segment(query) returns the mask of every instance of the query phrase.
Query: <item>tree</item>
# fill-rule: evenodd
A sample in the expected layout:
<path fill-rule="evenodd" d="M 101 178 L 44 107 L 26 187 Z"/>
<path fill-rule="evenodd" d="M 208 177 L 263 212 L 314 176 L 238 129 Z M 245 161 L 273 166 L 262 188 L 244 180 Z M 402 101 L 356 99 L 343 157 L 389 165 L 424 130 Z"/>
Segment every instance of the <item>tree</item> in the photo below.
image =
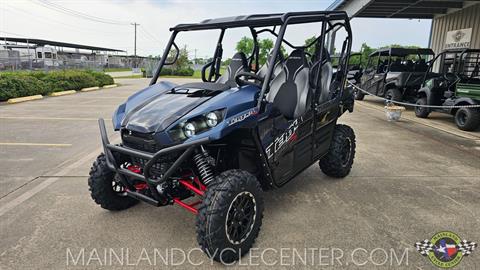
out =
<path fill-rule="evenodd" d="M 274 46 L 274 42 L 270 39 L 258 39 L 259 53 L 259 64 L 261 65 L 265 64 L 266 61 L 269 54 L 273 48 Z M 236 46 L 236 50 L 239 52 L 243 52 L 248 56 L 252 53 L 254 46 L 253 38 L 243 37 L 237 42 Z M 285 54 L 285 47 L 284 49 L 283 46 L 279 49 L 284 56 Z M 227 63 L 228 59 L 224 62 Z"/>
<path fill-rule="evenodd" d="M 361 62 L 362 66 L 366 66 L 368 61 L 368 57 L 373 51 L 377 50 L 369 46 L 365 43 L 364 42 L 361 46 L 360 52 L 361 54 Z"/>
<path fill-rule="evenodd" d="M 186 44 L 183 48 L 179 49 L 178 56 L 178 57 L 171 67 L 175 70 L 187 69 L 191 63 L 188 58 L 188 52 Z M 177 53 L 178 52 L 174 49 L 169 52 L 167 59 L 168 62 L 173 62 Z"/>
<path fill-rule="evenodd" d="M 314 55 L 315 51 L 315 44 L 314 44 L 309 47 L 305 49 L 305 52 L 310 53 L 308 54 Z M 309 45 L 313 42 L 314 42 L 317 37 L 316 36 L 312 36 L 312 37 L 306 39 L 304 45 L 305 46 Z"/>
<path fill-rule="evenodd" d="M 236 51 L 245 53 L 246 55 L 250 55 L 253 50 L 254 44 L 253 39 L 248 37 L 244 36 L 237 42 L 236 47 Z"/>
<path fill-rule="evenodd" d="M 259 64 L 262 65 L 266 63 L 268 55 L 272 49 L 274 45 L 273 41 L 270 39 L 261 39 L 263 40 L 259 40 Z"/>

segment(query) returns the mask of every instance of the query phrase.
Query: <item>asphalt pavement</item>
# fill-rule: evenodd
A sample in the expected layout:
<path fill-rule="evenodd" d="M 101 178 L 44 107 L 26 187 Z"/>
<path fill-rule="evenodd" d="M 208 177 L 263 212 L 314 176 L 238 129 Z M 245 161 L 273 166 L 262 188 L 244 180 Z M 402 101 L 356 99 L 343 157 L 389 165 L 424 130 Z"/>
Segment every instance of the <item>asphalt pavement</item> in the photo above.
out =
<path fill-rule="evenodd" d="M 355 104 L 355 113 L 344 115 L 339 121 L 353 127 L 357 137 L 357 151 L 351 175 L 341 180 L 326 178 L 315 163 L 283 188 L 265 193 L 265 209 L 262 229 L 252 251 L 245 260 L 235 264 L 233 268 L 246 268 L 250 265 L 268 269 L 296 268 L 403 269 L 437 269 L 414 249 L 415 242 L 430 238 L 438 231 L 451 231 L 468 240 L 480 242 L 480 132 L 457 131 L 450 116 L 434 115 L 428 122 L 416 121 L 408 111 L 400 122 L 387 122 L 381 104 L 368 98 Z M 101 151 L 97 120 L 100 116 L 107 120 L 110 140 L 118 140 L 118 136 L 112 132 L 110 119 L 115 108 L 131 94 L 147 85 L 149 81 L 142 79 L 118 79 L 119 87 L 10 105 L 0 104 L 0 269 L 116 269 L 120 268 L 163 269 L 174 266 L 180 269 L 201 269 L 224 268 L 219 263 L 212 263 L 198 250 L 193 215 L 178 206 L 156 208 L 143 203 L 122 212 L 111 213 L 95 205 L 88 192 L 87 177 L 91 163 Z M 480 250 L 476 250 L 472 255 L 464 258 L 456 269 L 480 269 Z M 171 79 L 180 83 L 186 80 Z"/>

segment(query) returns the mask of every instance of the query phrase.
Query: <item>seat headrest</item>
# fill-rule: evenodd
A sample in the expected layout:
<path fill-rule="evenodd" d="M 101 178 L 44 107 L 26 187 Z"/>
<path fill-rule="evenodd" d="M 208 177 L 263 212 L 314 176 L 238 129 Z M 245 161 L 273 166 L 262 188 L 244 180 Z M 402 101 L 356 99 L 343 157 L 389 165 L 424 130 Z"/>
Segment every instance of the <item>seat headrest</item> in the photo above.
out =
<path fill-rule="evenodd" d="M 283 62 L 284 60 L 284 56 L 280 53 L 279 53 L 275 60 L 275 63 L 279 62 Z M 266 63 L 267 65 L 268 67 L 268 65 L 271 60 L 273 56 L 272 53 L 269 53 L 267 57 Z"/>
<path fill-rule="evenodd" d="M 248 67 L 248 63 L 246 55 L 242 52 L 238 52 L 234 54 L 234 55 L 231 59 L 230 67 L 231 66 L 239 67 L 241 66 L 247 69 Z"/>
<path fill-rule="evenodd" d="M 296 49 L 292 51 L 287 59 L 287 61 L 292 60 L 300 60 L 305 61 L 306 64 L 306 59 L 304 50 L 300 49 Z"/>
<path fill-rule="evenodd" d="M 307 66 L 308 64 L 304 51 L 300 49 L 295 49 L 297 50 L 292 51 L 288 58 L 286 59 L 285 64 L 285 65 L 287 69 L 291 69 L 291 68 L 295 69 L 301 66 Z"/>

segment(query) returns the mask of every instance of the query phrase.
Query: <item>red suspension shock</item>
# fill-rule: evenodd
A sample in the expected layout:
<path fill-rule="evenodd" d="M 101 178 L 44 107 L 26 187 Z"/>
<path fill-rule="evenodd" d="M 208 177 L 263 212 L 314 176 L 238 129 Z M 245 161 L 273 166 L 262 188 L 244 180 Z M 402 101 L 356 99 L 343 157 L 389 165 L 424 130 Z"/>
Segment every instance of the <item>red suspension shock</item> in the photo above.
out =
<path fill-rule="evenodd" d="M 191 191 L 197 195 L 203 197 L 206 189 L 205 185 L 204 185 L 199 181 L 198 177 L 196 177 L 191 181 L 183 179 L 179 180 L 179 182 L 182 186 Z M 190 204 L 183 202 L 181 199 L 177 198 L 173 198 L 174 203 L 175 203 L 189 211 L 195 214 L 198 214 L 198 209 L 194 207 L 202 202 L 202 200 L 200 200 Z M 199 188 L 194 185 L 193 182 L 199 186 Z"/>

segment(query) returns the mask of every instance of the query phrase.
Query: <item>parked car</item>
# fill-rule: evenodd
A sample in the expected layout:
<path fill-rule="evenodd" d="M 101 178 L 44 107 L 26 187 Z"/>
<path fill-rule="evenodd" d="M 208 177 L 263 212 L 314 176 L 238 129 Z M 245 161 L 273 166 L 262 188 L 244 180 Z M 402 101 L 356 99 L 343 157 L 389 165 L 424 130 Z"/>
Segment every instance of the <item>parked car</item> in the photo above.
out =
<path fill-rule="evenodd" d="M 359 87 L 372 94 L 395 101 L 409 100 L 414 102 L 416 97 L 417 91 L 421 86 L 425 74 L 429 68 L 429 58 L 434 58 L 434 53 L 431 49 L 425 48 L 387 48 L 375 51 L 369 55 L 368 63 L 362 76 Z M 357 92 L 356 97 L 357 100 L 362 100 L 366 94 L 362 92 Z"/>
<path fill-rule="evenodd" d="M 229 263 L 238 259 L 248 252 L 259 233 L 263 216 L 263 191 L 281 187 L 317 161 L 321 170 L 328 176 L 340 178 L 349 175 L 354 159 L 356 142 L 353 129 L 336 121 L 346 111 L 353 112 L 353 94 L 344 88 L 348 71 L 346 61 L 341 61 L 334 76 L 331 62 L 324 46 L 327 35 L 333 31 L 344 31 L 343 46 L 340 51 L 341 59 L 348 59 L 352 40 L 349 18 L 345 12 L 314 11 L 279 14 L 262 14 L 213 19 L 193 24 L 181 24 L 171 28 L 172 34 L 149 86 L 133 95 L 117 109 L 113 116 L 113 128 L 121 134 L 122 143 L 113 145 L 109 142 L 103 118 L 99 120 L 101 135 L 104 151 L 93 164 L 88 182 L 92 197 L 100 206 L 109 210 L 124 210 L 141 201 L 157 206 L 178 205 L 196 214 L 196 227 L 198 243 L 207 255 L 220 262 Z M 174 40 L 188 31 L 217 30 L 219 35 L 212 61 L 202 68 L 202 82 L 179 85 L 165 81 L 157 82 L 163 66 L 177 62 L 179 50 Z M 238 51 L 224 72 L 220 74 L 224 32 L 240 27 L 251 31 L 255 46 L 250 57 Z M 317 37 L 310 45 L 296 44 L 285 36 L 285 32 L 291 25 L 319 23 L 318 27 L 309 27 Z M 261 32 L 277 40 L 266 65 L 258 70 L 259 54 L 257 36 Z M 281 45 L 290 47 L 290 55 L 282 60 Z M 313 45 L 316 50 L 312 56 L 304 52 Z M 197 195 L 198 201 L 186 200 Z M 151 224 L 152 231 L 161 229 Z M 122 232 L 121 224 L 115 229 Z M 236 41 L 240 37 L 231 35 Z"/>
<path fill-rule="evenodd" d="M 430 70 L 436 67 L 439 71 L 437 76 L 432 78 L 424 77 L 423 86 L 418 92 L 418 96 L 417 105 L 453 106 L 476 105 L 480 104 L 480 49 L 461 49 L 459 50 L 448 50 L 441 52 L 434 60 Z M 477 130 L 480 126 L 480 108 L 436 108 L 416 107 L 415 112 L 416 116 L 422 118 L 427 118 L 431 111 L 437 111 L 453 115 L 457 126 L 460 130 L 470 131 Z"/>

